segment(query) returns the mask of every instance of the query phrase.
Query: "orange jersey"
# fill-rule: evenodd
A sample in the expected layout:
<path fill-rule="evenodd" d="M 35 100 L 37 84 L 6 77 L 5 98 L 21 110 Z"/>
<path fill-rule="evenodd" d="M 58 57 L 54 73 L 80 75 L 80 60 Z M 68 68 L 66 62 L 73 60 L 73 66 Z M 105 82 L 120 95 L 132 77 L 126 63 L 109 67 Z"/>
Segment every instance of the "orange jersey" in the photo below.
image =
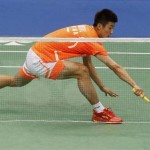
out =
<path fill-rule="evenodd" d="M 87 55 L 95 55 L 99 53 L 101 55 L 108 55 L 106 50 L 105 49 L 102 45 L 102 43 L 94 42 L 38 42 L 32 46 L 33 51 L 45 62 L 52 62 L 60 60 L 62 60 L 74 57 L 79 57 Z M 48 34 L 45 36 L 43 37 L 48 38 L 82 38 L 80 37 L 89 38 L 98 38 L 98 36 L 96 32 L 93 27 L 94 26 L 84 25 L 78 25 L 76 26 L 72 26 L 64 28 L 61 29 Z"/>

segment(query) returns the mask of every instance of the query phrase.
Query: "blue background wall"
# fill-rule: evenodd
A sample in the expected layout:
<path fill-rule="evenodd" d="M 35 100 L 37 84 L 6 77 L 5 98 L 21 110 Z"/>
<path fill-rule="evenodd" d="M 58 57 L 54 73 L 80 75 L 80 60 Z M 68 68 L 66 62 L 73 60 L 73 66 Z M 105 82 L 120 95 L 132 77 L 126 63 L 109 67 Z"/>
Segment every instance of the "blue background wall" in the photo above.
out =
<path fill-rule="evenodd" d="M 150 37 L 150 0 L 0 0 L 0 36 L 41 36 L 56 29 L 71 25 L 82 24 L 93 24 L 93 18 L 96 12 L 104 8 L 109 8 L 116 12 L 119 18 L 119 22 L 117 23 L 115 31 L 113 35 L 115 37 Z"/>

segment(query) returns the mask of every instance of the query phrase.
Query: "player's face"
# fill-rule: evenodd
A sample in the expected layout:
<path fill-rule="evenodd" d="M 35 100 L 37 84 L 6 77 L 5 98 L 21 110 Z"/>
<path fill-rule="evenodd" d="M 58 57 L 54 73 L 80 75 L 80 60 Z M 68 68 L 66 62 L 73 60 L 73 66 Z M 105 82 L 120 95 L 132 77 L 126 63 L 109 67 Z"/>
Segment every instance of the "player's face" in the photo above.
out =
<path fill-rule="evenodd" d="M 97 32 L 99 37 L 101 38 L 105 38 L 110 37 L 113 32 L 115 25 L 116 24 L 112 22 L 108 22 L 104 27 L 102 24 L 99 24 L 97 28 L 99 29 L 97 31 L 99 32 Z"/>

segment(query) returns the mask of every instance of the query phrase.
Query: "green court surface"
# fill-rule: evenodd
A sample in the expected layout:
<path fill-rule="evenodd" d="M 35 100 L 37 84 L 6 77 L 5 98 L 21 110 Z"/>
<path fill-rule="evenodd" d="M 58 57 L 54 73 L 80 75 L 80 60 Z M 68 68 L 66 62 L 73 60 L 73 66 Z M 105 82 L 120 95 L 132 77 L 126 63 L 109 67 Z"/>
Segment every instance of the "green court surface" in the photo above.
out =
<path fill-rule="evenodd" d="M 103 124 L 96 124 L 91 122 L 92 108 L 86 99 L 81 94 L 78 89 L 76 82 L 74 79 L 54 81 L 42 78 L 33 81 L 25 87 L 17 88 L 8 88 L 1 89 L 0 94 L 0 149 L 3 150 L 88 150 L 95 150 L 99 149 L 104 150 L 150 150 L 150 132 L 149 128 L 150 122 L 150 104 L 145 102 L 133 94 L 130 87 L 127 84 L 120 80 L 105 66 L 94 58 L 93 59 L 94 64 L 104 83 L 119 95 L 117 98 L 112 98 L 108 96 L 107 97 L 95 86 L 101 101 L 106 107 L 111 107 L 113 111 L 124 119 L 124 123 L 119 125 Z M 119 63 L 126 68 L 129 73 L 138 83 L 144 90 L 146 95 L 150 96 L 149 88 L 150 78 L 149 79 L 150 72 L 149 53 L 150 44 L 146 43 L 107 43 L 105 46 L 112 57 Z M 3 43 L 0 46 L 0 74 L 15 74 L 23 63 L 25 59 L 27 51 L 32 44 L 14 45 L 7 45 Z M 78 57 L 72 61 L 81 61 Z"/>

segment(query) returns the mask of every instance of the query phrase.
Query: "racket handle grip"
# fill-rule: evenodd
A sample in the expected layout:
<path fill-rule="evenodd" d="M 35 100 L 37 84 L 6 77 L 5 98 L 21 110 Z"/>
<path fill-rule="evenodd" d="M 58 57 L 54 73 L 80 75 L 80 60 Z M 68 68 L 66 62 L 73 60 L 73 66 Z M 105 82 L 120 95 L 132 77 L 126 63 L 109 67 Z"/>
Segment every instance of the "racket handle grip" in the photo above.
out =
<path fill-rule="evenodd" d="M 150 99 L 143 94 L 141 94 L 140 97 L 141 98 L 145 101 L 148 102 L 150 102 Z M 137 90 L 134 88 L 131 90 L 134 92 Z"/>

